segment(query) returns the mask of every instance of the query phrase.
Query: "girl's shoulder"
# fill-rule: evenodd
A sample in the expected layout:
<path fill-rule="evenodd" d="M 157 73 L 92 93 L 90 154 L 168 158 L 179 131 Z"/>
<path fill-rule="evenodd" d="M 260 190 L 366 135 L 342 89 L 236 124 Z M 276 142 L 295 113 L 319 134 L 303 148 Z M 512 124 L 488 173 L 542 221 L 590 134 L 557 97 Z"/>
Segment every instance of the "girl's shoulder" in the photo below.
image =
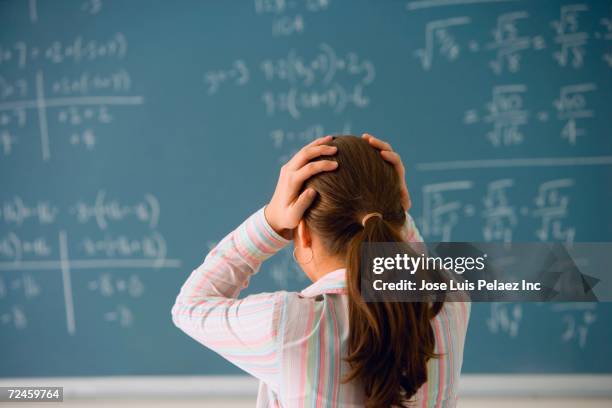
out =
<path fill-rule="evenodd" d="M 466 300 L 462 301 L 454 300 L 456 301 L 449 301 L 445 302 L 440 312 L 435 318 L 442 322 L 443 324 L 452 326 L 455 330 L 466 332 L 471 313 L 471 302 Z"/>

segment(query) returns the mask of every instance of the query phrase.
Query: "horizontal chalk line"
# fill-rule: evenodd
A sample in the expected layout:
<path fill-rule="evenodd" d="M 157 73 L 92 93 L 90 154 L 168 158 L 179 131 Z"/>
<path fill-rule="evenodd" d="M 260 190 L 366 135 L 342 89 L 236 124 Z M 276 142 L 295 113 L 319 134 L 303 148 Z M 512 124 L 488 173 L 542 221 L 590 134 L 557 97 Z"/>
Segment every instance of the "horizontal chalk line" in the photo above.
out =
<path fill-rule="evenodd" d="M 419 171 L 436 171 L 460 169 L 504 168 L 516 167 L 579 166 L 612 165 L 612 156 L 598 156 L 596 157 L 577 157 L 555 158 L 528 158 L 506 159 L 494 159 L 474 160 L 456 161 L 417 163 L 415 167 Z"/>
<path fill-rule="evenodd" d="M 494 3 L 516 1 L 518 0 L 422 0 L 420 1 L 413 1 L 408 3 L 406 7 L 409 10 L 425 9 L 426 8 L 447 6 L 460 5 L 478 4 L 485 3 Z"/>
<path fill-rule="evenodd" d="M 50 98 L 45 98 L 44 103 L 45 107 L 61 107 L 68 106 L 91 105 L 138 105 L 143 104 L 144 100 L 143 96 L 87 96 L 85 97 L 72 97 Z M 38 106 L 36 100 L 23 100 L 21 101 L 16 101 L 0 103 L 0 111 L 3 111 L 19 109 L 32 109 Z"/>
<path fill-rule="evenodd" d="M 138 259 L 92 259 L 90 260 L 69 260 L 68 262 L 71 269 L 87 269 L 110 268 L 177 268 L 181 266 L 181 261 L 176 259 L 162 259 L 158 260 Z M 42 260 L 38 261 L 0 262 L 0 270 L 10 271 L 31 270 L 50 270 L 61 269 L 62 265 L 62 261 L 58 260 Z"/>

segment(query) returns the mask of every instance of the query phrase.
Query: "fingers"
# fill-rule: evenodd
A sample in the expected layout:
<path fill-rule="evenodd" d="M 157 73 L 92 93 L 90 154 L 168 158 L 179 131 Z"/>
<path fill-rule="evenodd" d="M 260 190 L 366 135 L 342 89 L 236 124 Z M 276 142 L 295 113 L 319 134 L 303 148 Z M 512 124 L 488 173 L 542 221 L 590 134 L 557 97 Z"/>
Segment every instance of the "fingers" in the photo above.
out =
<path fill-rule="evenodd" d="M 300 214 L 299 218 L 301 218 L 304 213 L 312 203 L 316 196 L 316 191 L 310 187 L 300 194 L 293 206 L 297 214 Z"/>
<path fill-rule="evenodd" d="M 362 136 L 371 146 L 379 150 L 383 159 L 392 164 L 399 177 L 402 181 L 401 196 L 402 206 L 406 212 L 411 206 L 411 200 L 405 181 L 405 169 L 399 154 L 393 151 L 391 145 L 369 134 L 365 133 Z"/>
<path fill-rule="evenodd" d="M 381 151 L 381 156 L 387 161 L 392 164 L 401 182 L 401 203 L 404 210 L 407 211 L 411 208 L 411 201 L 410 197 L 405 181 L 405 170 L 402 162 L 400 156 L 396 152 L 386 151 Z"/>
<path fill-rule="evenodd" d="M 380 150 L 382 150 L 393 151 L 393 150 L 390 144 L 379 139 L 369 134 L 365 133 L 361 136 L 367 140 L 370 145 Z"/>
<path fill-rule="evenodd" d="M 337 147 L 335 146 L 326 145 L 325 143 L 331 140 L 331 136 L 320 138 L 311 143 L 303 148 L 293 156 L 293 157 L 287 164 L 288 168 L 292 170 L 297 170 L 313 159 L 325 155 L 334 155 L 337 151 Z"/>
<path fill-rule="evenodd" d="M 393 165 L 400 176 L 404 176 L 404 167 L 400 157 L 398 153 L 390 151 L 381 151 L 381 155 L 385 160 L 389 162 Z"/>
<path fill-rule="evenodd" d="M 320 145 L 328 142 L 332 140 L 334 136 L 328 135 L 316 139 L 307 145 L 306 146 L 306 147 Z"/>
<path fill-rule="evenodd" d="M 400 176 L 404 176 L 404 167 L 399 154 L 393 151 L 391 145 L 369 134 L 365 133 L 361 136 L 368 141 L 370 145 L 380 150 L 381 156 L 387 161 L 394 165 Z"/>
<path fill-rule="evenodd" d="M 309 163 L 293 173 L 292 179 L 291 181 L 294 185 L 297 188 L 301 187 L 302 183 L 314 175 L 324 171 L 330 171 L 334 170 L 338 167 L 338 163 L 336 161 L 328 160 L 322 160 Z"/>

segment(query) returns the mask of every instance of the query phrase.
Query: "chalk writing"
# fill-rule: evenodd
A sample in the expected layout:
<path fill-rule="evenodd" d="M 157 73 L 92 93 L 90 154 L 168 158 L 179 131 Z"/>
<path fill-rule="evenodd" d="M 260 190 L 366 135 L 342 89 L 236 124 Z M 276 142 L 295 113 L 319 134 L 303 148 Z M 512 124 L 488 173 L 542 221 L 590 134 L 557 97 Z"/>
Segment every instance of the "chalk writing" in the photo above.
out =
<path fill-rule="evenodd" d="M 499 16 L 497 20 L 497 25 L 493 31 L 494 42 L 487 44 L 487 48 L 496 52 L 496 58 L 490 62 L 490 66 L 495 73 L 499 75 L 504 71 L 504 66 L 510 72 L 518 72 L 520 68 L 521 54 L 522 52 L 531 48 L 536 49 L 541 49 L 545 47 L 544 39 L 540 36 L 523 36 L 519 34 L 518 24 L 520 20 L 528 18 L 529 14 L 525 11 L 517 11 L 519 12 L 506 13 Z"/>
<path fill-rule="evenodd" d="M 133 273 L 126 276 L 117 275 L 127 270 L 145 270 L 180 267 L 181 262 L 177 259 L 170 259 L 165 238 L 157 228 L 160 212 L 160 203 L 153 194 L 144 194 L 142 200 L 130 203 L 117 199 L 109 199 L 105 191 L 100 189 L 94 200 L 77 200 L 75 205 L 59 206 L 43 199 L 30 204 L 18 196 L 1 204 L 2 221 L 15 230 L 0 236 L 0 301 L 0 322 L 18 329 L 26 329 L 28 322 L 36 317 L 27 317 L 28 305 L 23 303 L 39 296 L 45 289 L 38 281 L 35 272 L 46 271 L 57 271 L 62 284 L 67 334 L 74 335 L 77 329 L 72 272 L 80 270 L 105 270 L 97 278 L 89 279 L 86 285 L 88 290 L 107 298 L 124 295 L 134 299 L 144 297 L 144 283 L 140 275 Z M 110 323 L 116 323 L 121 327 L 130 327 L 135 319 L 129 308 L 123 305 L 116 305 L 102 317 Z M 96 234 L 90 227 L 85 234 L 77 228 L 70 231 L 64 228 L 65 222 L 85 226 L 91 224 L 102 234 Z M 113 228 L 124 226 L 130 223 L 141 235 L 113 233 Z M 37 234 L 28 233 L 31 225 L 48 227 L 44 229 L 36 229 Z"/>
<path fill-rule="evenodd" d="M 585 50 L 585 46 L 589 38 L 588 32 L 580 31 L 579 16 L 588 10 L 588 6 L 584 4 L 572 4 L 570 5 L 561 6 L 560 11 L 559 19 L 552 22 L 551 24 L 554 29 L 556 34 L 555 41 L 559 46 L 559 50 L 554 52 L 553 56 L 560 66 L 564 67 L 570 65 L 575 68 L 581 68 L 584 62 Z"/>
<path fill-rule="evenodd" d="M 429 22 L 426 26 L 425 31 L 425 43 L 424 47 L 415 51 L 415 55 L 421 62 L 422 68 L 427 71 L 431 69 L 434 57 L 437 54 L 449 61 L 453 61 L 457 59 L 461 51 L 460 45 L 450 33 L 451 28 L 468 24 L 472 21 L 469 17 L 463 16 Z"/>
<path fill-rule="evenodd" d="M 307 15 L 322 12 L 329 8 L 331 0 L 254 0 L 255 11 L 257 15 L 268 15 L 273 17 L 272 26 L 272 34 L 274 37 L 304 34 L 305 30 Z"/>
<path fill-rule="evenodd" d="M 577 137 L 587 134 L 585 130 L 577 126 L 577 121 L 581 119 L 589 119 L 595 116 L 594 111 L 588 107 L 586 97 L 587 93 L 597 90 L 596 84 L 590 83 L 584 83 L 573 85 L 565 86 L 561 88 L 559 98 L 554 101 L 554 105 L 557 112 L 557 119 L 564 121 L 564 125 L 560 135 L 567 140 L 572 145 L 576 144 Z"/>
<path fill-rule="evenodd" d="M 93 220 L 102 231 L 108 228 L 109 221 L 121 221 L 131 216 L 140 222 L 148 224 L 150 228 L 155 228 L 159 220 L 160 207 L 158 199 L 153 194 L 146 194 L 141 201 L 134 204 L 123 204 L 119 201 L 115 199 L 107 200 L 107 193 L 103 190 L 99 190 L 93 203 L 78 201 L 70 210 L 77 218 L 80 223 L 86 223 Z"/>

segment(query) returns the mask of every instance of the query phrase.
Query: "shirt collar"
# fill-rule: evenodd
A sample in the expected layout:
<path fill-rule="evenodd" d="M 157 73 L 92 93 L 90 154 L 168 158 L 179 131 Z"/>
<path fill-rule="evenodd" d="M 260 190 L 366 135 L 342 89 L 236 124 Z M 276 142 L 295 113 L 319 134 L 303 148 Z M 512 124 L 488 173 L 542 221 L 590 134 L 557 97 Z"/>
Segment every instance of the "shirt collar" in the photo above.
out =
<path fill-rule="evenodd" d="M 306 297 L 314 297 L 326 293 L 333 293 L 342 294 L 346 293 L 346 268 L 341 268 L 326 274 L 311 285 L 301 291 L 301 294 Z"/>

